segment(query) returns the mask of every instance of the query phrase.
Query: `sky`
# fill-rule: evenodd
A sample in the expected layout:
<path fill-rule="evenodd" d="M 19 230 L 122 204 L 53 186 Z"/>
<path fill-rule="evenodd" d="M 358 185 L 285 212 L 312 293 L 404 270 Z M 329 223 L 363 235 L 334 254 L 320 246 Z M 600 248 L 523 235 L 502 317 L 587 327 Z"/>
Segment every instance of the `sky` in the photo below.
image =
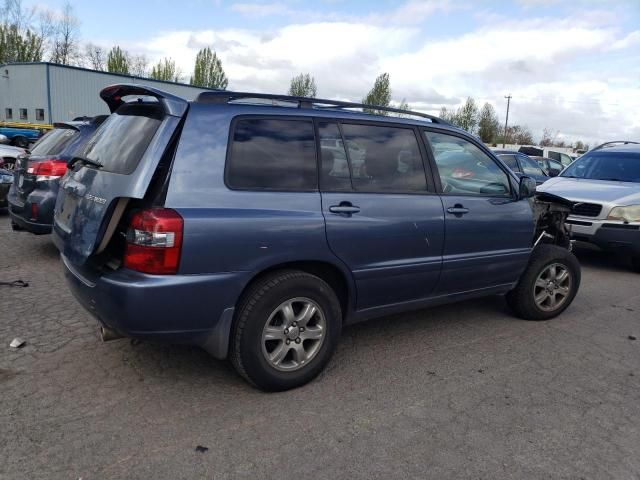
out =
<path fill-rule="evenodd" d="M 403 1 L 317 0 L 311 3 L 300 0 L 111 0 L 106 2 L 72 0 L 82 40 L 108 47 L 118 44 L 132 53 L 146 55 L 151 63 L 168 56 L 174 59 L 187 79 L 192 71 L 196 52 L 209 45 L 220 57 L 229 80 L 229 90 L 285 93 L 294 74 L 311 73 L 318 84 L 318 97 L 360 101 L 381 72 L 390 73 L 393 100 L 398 103 L 405 99 L 413 109 L 435 114 L 443 107 L 457 109 L 469 95 L 479 103 L 492 102 L 502 123 L 506 112 L 505 95 L 512 95 L 509 124 L 527 125 L 537 141 L 545 128 L 567 143 L 579 140 L 592 144 L 618 139 L 640 140 L 640 0 L 515 0 L 511 2 L 484 0 L 407 0 Z M 39 1 L 31 4 L 60 10 L 64 0 Z"/>

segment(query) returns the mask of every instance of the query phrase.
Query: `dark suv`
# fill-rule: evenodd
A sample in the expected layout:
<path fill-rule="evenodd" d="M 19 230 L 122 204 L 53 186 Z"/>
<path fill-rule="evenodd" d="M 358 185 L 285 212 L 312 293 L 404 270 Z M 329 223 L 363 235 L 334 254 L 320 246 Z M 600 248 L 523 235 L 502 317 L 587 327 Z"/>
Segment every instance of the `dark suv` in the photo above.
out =
<path fill-rule="evenodd" d="M 200 345 L 219 359 L 229 356 L 237 371 L 260 389 L 281 390 L 302 385 L 322 371 L 336 345 L 342 326 L 374 317 L 486 295 L 504 294 L 519 317 L 540 320 L 553 318 L 570 305 L 580 284 L 580 267 L 571 252 L 564 222 L 571 206 L 557 196 L 534 197 L 535 181 L 525 176 L 519 179 L 475 138 L 437 118 L 414 112 L 398 111 L 420 119 L 398 118 L 353 111 L 373 107 L 327 100 L 219 91 L 202 93 L 193 103 L 141 85 L 114 85 L 100 92 L 113 113 L 98 130 L 62 182 L 55 213 L 54 240 L 61 252 L 67 279 L 77 299 L 99 320 L 104 340 L 127 336 Z"/>
<path fill-rule="evenodd" d="M 26 230 L 35 234 L 51 234 L 53 219 L 53 213 L 58 191 L 60 180 L 67 170 L 68 163 L 72 160 L 75 153 L 90 137 L 107 116 L 100 116 L 79 121 L 58 123 L 34 145 L 29 154 L 19 157 L 16 161 L 14 171 L 14 181 L 9 193 L 8 200 L 13 230 Z"/>

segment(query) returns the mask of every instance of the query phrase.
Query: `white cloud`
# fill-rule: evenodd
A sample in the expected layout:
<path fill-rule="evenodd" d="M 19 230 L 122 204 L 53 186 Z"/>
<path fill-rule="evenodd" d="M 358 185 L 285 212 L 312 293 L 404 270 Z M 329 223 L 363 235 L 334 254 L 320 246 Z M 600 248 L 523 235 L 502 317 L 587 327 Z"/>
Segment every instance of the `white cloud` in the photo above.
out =
<path fill-rule="evenodd" d="M 424 19 L 449 6 L 445 1 L 422 2 L 410 1 L 387 14 L 388 22 L 373 14 L 351 21 L 321 21 L 303 24 L 294 23 L 274 30 L 231 29 L 165 32 L 147 42 L 124 46 L 132 50 L 144 51 L 152 60 L 167 56 L 174 58 L 185 74 L 191 72 L 197 50 L 211 45 L 221 58 L 232 89 L 278 93 L 286 91 L 291 77 L 301 72 L 308 72 L 315 76 L 321 97 L 361 100 L 380 72 L 390 72 L 395 101 L 406 99 L 413 107 L 436 113 L 442 105 L 453 105 L 472 95 L 480 102 L 491 101 L 502 115 L 505 94 L 513 93 L 511 121 L 528 125 L 537 138 L 545 127 L 559 131 L 563 138 L 585 140 L 589 142 L 640 135 L 640 96 L 637 89 L 639 31 L 621 34 L 609 16 L 587 11 L 568 18 L 535 18 L 521 21 L 516 25 L 505 22 L 488 23 L 464 35 L 434 40 L 413 19 Z M 288 7 L 283 3 L 257 4 L 243 3 L 231 7 L 247 15 L 266 16 Z M 627 68 L 618 69 L 611 56 L 620 60 L 629 59 Z"/>

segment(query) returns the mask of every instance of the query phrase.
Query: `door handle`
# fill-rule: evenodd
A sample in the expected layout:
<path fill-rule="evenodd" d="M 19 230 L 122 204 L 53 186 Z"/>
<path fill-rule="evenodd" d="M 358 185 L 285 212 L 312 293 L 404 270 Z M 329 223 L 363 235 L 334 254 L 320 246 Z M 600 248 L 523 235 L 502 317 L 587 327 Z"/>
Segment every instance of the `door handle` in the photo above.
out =
<path fill-rule="evenodd" d="M 453 214 L 457 216 L 461 216 L 469 212 L 469 209 L 464 207 L 460 204 L 457 204 L 452 207 L 447 208 L 447 212 L 451 214 Z"/>
<path fill-rule="evenodd" d="M 352 205 L 350 202 L 342 202 L 338 205 L 330 206 L 328 210 L 332 213 L 341 214 L 345 214 L 349 215 L 360 212 L 360 207 Z"/>

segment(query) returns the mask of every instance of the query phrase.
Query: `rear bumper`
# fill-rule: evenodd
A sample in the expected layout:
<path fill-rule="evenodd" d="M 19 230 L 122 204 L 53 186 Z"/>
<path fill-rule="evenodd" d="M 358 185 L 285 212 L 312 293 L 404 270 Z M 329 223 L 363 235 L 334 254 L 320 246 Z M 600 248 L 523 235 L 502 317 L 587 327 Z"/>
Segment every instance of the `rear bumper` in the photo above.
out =
<path fill-rule="evenodd" d="M 78 302 L 104 325 L 126 336 L 175 343 L 193 344 L 201 346 L 217 358 L 225 358 L 227 354 L 229 337 L 236 300 L 243 288 L 246 272 L 235 272 L 201 275 L 149 275 L 125 269 L 98 275 L 92 275 L 75 267 L 66 257 L 62 256 L 66 280 Z"/>
<path fill-rule="evenodd" d="M 20 228 L 35 234 L 51 234 L 54 211 L 57 194 L 57 190 L 43 189 L 37 189 L 27 195 L 23 202 L 20 197 L 15 186 L 9 191 L 8 198 L 8 204 L 12 222 Z M 37 214 L 35 218 L 31 218 L 32 210 L 32 204 L 37 204 Z"/>
<path fill-rule="evenodd" d="M 570 217 L 567 223 L 571 226 L 571 235 L 573 239 L 586 242 L 593 244 L 606 251 L 617 252 L 636 256 L 640 255 L 640 224 L 624 224 L 620 222 L 597 220 L 588 220 L 585 218 L 578 218 Z"/>

